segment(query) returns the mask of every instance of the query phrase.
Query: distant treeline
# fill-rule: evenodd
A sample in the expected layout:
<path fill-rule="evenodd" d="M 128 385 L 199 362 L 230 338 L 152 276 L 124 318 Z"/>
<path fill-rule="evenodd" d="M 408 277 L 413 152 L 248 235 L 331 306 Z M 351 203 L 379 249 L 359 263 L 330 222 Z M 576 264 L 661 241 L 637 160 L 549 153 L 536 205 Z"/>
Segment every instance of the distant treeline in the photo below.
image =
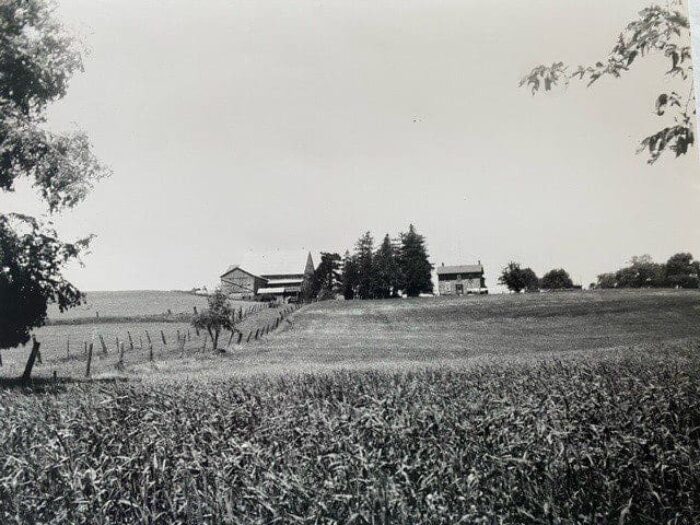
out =
<path fill-rule="evenodd" d="M 550 270 L 540 279 L 530 267 L 522 268 L 519 262 L 511 261 L 507 266 L 502 269 L 498 282 L 502 285 L 507 287 L 511 291 L 518 293 L 522 291 L 529 292 L 537 292 L 540 290 L 563 290 L 580 289 L 581 285 L 575 285 L 568 272 L 561 268 Z"/>
<path fill-rule="evenodd" d="M 677 288 L 696 289 L 700 287 L 700 261 L 693 260 L 692 253 L 677 253 L 669 258 L 666 263 L 655 263 L 650 255 L 644 255 L 632 257 L 627 266 L 616 271 L 599 275 L 596 283 L 592 283 L 591 287 L 600 288 L 643 288 L 648 287 L 665 288 L 670 287 Z"/>
<path fill-rule="evenodd" d="M 348 249 L 342 258 L 338 253 L 322 252 L 320 263 L 315 273 L 313 286 L 311 292 L 314 297 L 320 300 L 332 298 L 341 293 L 347 299 L 377 299 L 398 297 L 404 294 L 410 297 L 416 297 L 422 293 L 433 293 L 431 274 L 433 266 L 430 262 L 424 236 L 417 233 L 412 224 L 407 231 L 392 239 L 389 234 L 385 235 L 381 244 L 375 248 L 373 235 L 368 231 L 357 240 L 352 255 Z"/>

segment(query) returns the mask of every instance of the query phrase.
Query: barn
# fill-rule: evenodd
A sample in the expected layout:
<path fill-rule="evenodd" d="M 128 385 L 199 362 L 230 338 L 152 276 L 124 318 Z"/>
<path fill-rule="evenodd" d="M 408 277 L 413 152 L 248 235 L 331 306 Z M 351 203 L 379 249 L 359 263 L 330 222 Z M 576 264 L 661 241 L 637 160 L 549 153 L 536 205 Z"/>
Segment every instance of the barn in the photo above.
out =
<path fill-rule="evenodd" d="M 306 289 L 311 286 L 315 270 L 312 254 L 308 251 L 304 255 L 272 252 L 272 254 L 248 254 L 243 257 L 246 261 L 245 265 L 232 265 L 220 277 L 221 289 L 233 299 L 259 300 L 281 302 L 297 302 L 301 300 Z"/>
<path fill-rule="evenodd" d="M 438 285 L 438 290 L 441 295 L 488 294 L 488 292 L 485 282 L 484 269 L 479 260 L 478 264 L 472 264 L 452 266 L 445 266 L 444 263 L 437 269 Z"/>

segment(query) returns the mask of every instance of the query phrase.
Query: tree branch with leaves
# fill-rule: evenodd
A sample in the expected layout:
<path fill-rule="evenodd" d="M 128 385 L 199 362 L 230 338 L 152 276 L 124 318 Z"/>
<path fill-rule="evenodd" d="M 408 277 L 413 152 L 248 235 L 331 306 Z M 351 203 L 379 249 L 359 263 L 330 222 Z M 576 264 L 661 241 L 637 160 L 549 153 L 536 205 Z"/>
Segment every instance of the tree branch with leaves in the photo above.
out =
<path fill-rule="evenodd" d="M 665 151 L 672 151 L 676 157 L 686 154 L 695 141 L 693 123 L 695 112 L 695 97 L 693 87 L 689 20 L 682 10 L 682 2 L 675 0 L 664 6 L 653 5 L 641 10 L 637 19 L 630 22 L 620 34 L 616 43 L 606 58 L 591 65 L 572 68 L 561 62 L 556 62 L 549 66 L 539 64 L 520 80 L 520 86 L 529 88 L 533 95 L 543 90 L 548 92 L 560 85 L 567 85 L 573 80 L 585 82 L 588 88 L 604 77 L 619 78 L 642 58 L 652 55 L 663 55 L 669 62 L 669 69 L 664 72 L 665 77 L 681 80 L 688 87 L 681 93 L 675 90 L 658 94 L 654 106 L 656 115 L 666 118 L 666 126 L 641 140 L 638 153 L 647 153 L 649 165 L 655 163 Z"/>
<path fill-rule="evenodd" d="M 85 199 L 95 182 L 110 173 L 93 155 L 88 137 L 81 130 L 61 133 L 50 130 L 47 125 L 46 109 L 49 104 L 64 97 L 72 74 L 83 70 L 82 57 L 76 41 L 65 31 L 54 15 L 54 5 L 46 0 L 5 0 L 0 3 L 0 191 L 14 192 L 16 179 L 23 178 L 29 179 L 45 203 L 50 215 L 72 208 Z M 57 303 L 61 311 L 80 304 L 84 295 L 63 277 L 62 270 L 70 261 L 77 260 L 87 248 L 91 237 L 70 243 L 60 241 L 50 222 L 24 215 L 0 214 L 0 348 L 11 348 L 27 342 L 33 329 L 45 323 L 48 303 Z"/>

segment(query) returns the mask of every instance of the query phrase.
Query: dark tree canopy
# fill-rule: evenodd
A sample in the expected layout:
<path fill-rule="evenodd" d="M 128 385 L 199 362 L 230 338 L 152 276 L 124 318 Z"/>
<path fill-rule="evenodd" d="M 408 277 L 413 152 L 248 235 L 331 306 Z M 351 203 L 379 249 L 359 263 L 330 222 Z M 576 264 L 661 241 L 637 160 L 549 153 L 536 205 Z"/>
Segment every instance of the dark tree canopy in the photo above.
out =
<path fill-rule="evenodd" d="M 342 292 L 345 299 L 348 300 L 354 299 L 357 286 L 359 282 L 359 276 L 356 259 L 347 251 L 346 251 L 343 258 L 342 275 L 341 280 Z"/>
<path fill-rule="evenodd" d="M 416 297 L 422 293 L 433 293 L 433 289 L 432 274 L 433 266 L 430 262 L 424 237 L 417 233 L 413 225 L 411 224 L 408 232 L 401 234 L 401 245 L 400 262 L 401 274 L 404 290 L 407 296 L 412 297 Z"/>
<path fill-rule="evenodd" d="M 528 269 L 522 269 L 519 263 L 512 261 L 503 268 L 498 280 L 498 283 L 506 287 L 511 291 L 518 293 L 526 289 L 531 278 L 531 275 L 526 270 Z"/>
<path fill-rule="evenodd" d="M 60 242 L 52 230 L 41 228 L 37 221 L 30 217 L 13 214 L 0 216 L 0 260 L 3 264 L 0 268 L 0 348 L 8 348 L 27 343 L 32 329 L 43 325 L 46 319 L 47 303 L 52 302 L 57 303 L 61 311 L 81 301 L 81 293 L 61 275 L 62 265 L 76 257 L 87 246 L 89 239 L 70 244 Z"/>
<path fill-rule="evenodd" d="M 616 271 L 599 275 L 597 284 L 597 288 L 658 288 L 665 287 L 697 289 L 700 285 L 700 262 L 694 260 L 691 253 L 677 253 L 669 258 L 665 264 L 655 263 L 650 255 L 633 256 L 630 260 L 628 266 L 621 268 Z"/>
<path fill-rule="evenodd" d="M 562 62 L 555 62 L 550 66 L 541 65 L 534 68 L 520 81 L 520 85 L 529 87 L 533 94 L 541 90 L 550 91 L 557 85 L 566 84 L 573 80 L 585 81 L 589 87 L 604 77 L 619 78 L 643 57 L 655 54 L 662 55 L 668 60 L 669 68 L 664 73 L 667 77 L 676 79 L 677 89 L 655 95 L 653 107 L 656 114 L 667 120 L 660 130 L 641 140 L 639 152 L 647 152 L 649 164 L 656 162 L 665 150 L 672 151 L 676 157 L 686 154 L 695 141 L 693 122 L 695 111 L 692 76 L 692 66 L 690 42 L 690 25 L 687 17 L 682 11 L 682 1 L 671 1 L 666 6 L 652 5 L 640 11 L 637 19 L 630 22 L 620 34 L 609 55 L 592 65 L 570 68 Z"/>
<path fill-rule="evenodd" d="M 52 214 L 74 206 L 86 197 L 94 182 L 108 173 L 92 154 L 87 137 L 82 132 L 57 133 L 47 130 L 45 112 L 47 105 L 63 97 L 73 72 L 82 70 L 81 56 L 72 39 L 54 18 L 50 5 L 45 0 L 4 0 L 0 5 L 0 190 L 14 191 L 16 179 L 24 177 L 31 181 Z M 62 310 L 80 304 L 81 296 L 77 289 L 63 278 L 61 271 L 65 264 L 79 256 L 89 239 L 68 243 L 59 240 L 52 228 L 30 217 L 0 214 L 0 305 L 1 348 L 13 347 L 27 342 L 30 330 L 45 323 L 47 302 L 56 302 Z"/>
<path fill-rule="evenodd" d="M 544 275 L 540 281 L 540 286 L 542 289 L 549 290 L 572 289 L 574 284 L 569 274 L 563 269 L 552 269 Z"/>
<path fill-rule="evenodd" d="M 320 262 L 314 273 L 313 286 L 314 296 L 320 299 L 330 298 L 339 290 L 340 286 L 341 272 L 340 273 L 341 263 L 341 258 L 339 254 L 335 253 L 322 252 Z"/>
<path fill-rule="evenodd" d="M 371 234 L 368 230 L 356 243 L 355 254 L 358 278 L 357 279 L 357 293 L 361 299 L 370 299 L 374 297 L 374 291 L 375 287 L 373 269 L 374 245 L 374 241 Z"/>
<path fill-rule="evenodd" d="M 383 298 L 398 297 L 402 284 L 402 269 L 400 265 L 399 250 L 392 243 L 388 234 L 386 234 L 382 243 L 375 253 L 373 262 L 374 268 L 374 279 L 375 291 L 374 296 L 378 298 Z"/>
<path fill-rule="evenodd" d="M 694 261 L 691 253 L 677 253 L 669 258 L 665 266 L 666 279 L 669 286 L 683 288 L 698 288 L 700 280 L 700 261 Z"/>
<path fill-rule="evenodd" d="M 524 290 L 528 292 L 537 292 L 539 289 L 539 280 L 536 274 L 532 269 L 528 267 L 521 270 L 521 274 L 524 285 Z"/>

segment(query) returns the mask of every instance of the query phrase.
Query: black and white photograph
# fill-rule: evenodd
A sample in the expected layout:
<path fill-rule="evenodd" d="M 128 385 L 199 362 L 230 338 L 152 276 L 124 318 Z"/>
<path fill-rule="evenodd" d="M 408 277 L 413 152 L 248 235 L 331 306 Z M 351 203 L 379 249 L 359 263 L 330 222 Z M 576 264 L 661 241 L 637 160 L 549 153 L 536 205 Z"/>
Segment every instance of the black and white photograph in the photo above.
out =
<path fill-rule="evenodd" d="M 0 525 L 248 525 L 531 524 L 696 525 L 700 523 L 700 159 L 694 67 L 700 54 L 700 0 L 0 0 Z"/>

